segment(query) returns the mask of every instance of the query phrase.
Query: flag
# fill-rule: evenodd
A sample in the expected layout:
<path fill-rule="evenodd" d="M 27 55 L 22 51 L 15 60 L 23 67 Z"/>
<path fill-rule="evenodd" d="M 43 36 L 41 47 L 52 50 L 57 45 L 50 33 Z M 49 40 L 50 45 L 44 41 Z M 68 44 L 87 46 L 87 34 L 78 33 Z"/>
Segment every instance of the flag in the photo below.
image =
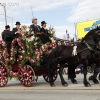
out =
<path fill-rule="evenodd" d="M 67 30 L 66 31 L 66 37 L 68 41 L 69 39 L 69 34 Z"/>

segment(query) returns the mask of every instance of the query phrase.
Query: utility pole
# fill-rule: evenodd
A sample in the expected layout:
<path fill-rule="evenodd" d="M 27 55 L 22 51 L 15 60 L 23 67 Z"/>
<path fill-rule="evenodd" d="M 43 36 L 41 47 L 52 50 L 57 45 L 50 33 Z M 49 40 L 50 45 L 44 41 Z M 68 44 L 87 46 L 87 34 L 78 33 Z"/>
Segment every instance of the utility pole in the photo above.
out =
<path fill-rule="evenodd" d="M 6 10 L 6 5 L 5 5 L 1 3 L 0 4 L 3 8 L 4 9 L 5 21 L 5 25 L 7 25 L 7 21 Z"/>
<path fill-rule="evenodd" d="M 5 16 L 11 19 L 12 22 L 11 25 L 13 29 L 13 17 Z M 5 14 L 0 14 L 0 15 L 4 15 Z"/>

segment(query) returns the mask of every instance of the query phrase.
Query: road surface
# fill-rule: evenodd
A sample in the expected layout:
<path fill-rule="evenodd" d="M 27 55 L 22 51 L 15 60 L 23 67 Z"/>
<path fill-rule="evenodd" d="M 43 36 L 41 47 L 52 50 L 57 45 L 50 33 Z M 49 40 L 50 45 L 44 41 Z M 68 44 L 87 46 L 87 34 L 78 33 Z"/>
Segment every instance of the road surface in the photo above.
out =
<path fill-rule="evenodd" d="M 96 84 L 96 85 L 92 82 L 91 81 L 92 87 L 84 87 L 83 83 L 82 79 L 83 81 L 83 75 L 79 74 L 78 76 L 77 74 L 77 78 L 78 84 L 73 84 L 69 81 L 71 80 L 67 80 L 67 76 L 64 76 L 64 77 L 68 83 L 69 84 L 68 87 L 63 87 L 60 82 L 60 80 L 59 76 L 55 83 L 56 86 L 54 87 L 50 87 L 49 84 L 44 81 L 42 77 L 39 77 L 39 79 L 37 83 L 35 82 L 32 87 L 23 87 L 19 81 L 14 79 L 10 81 L 9 82 L 6 87 L 0 88 L 0 100 L 100 100 L 100 84 Z M 90 74 L 87 75 L 90 76 Z"/>

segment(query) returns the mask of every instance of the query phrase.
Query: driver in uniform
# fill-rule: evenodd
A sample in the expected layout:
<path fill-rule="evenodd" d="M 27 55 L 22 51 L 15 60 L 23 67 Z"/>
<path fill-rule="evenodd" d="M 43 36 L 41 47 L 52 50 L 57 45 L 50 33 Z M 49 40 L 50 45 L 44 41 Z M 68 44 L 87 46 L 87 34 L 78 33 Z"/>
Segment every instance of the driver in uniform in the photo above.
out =
<path fill-rule="evenodd" d="M 12 33 L 14 32 L 10 31 L 10 27 L 11 26 L 7 25 L 6 24 L 5 29 L 2 33 L 2 37 L 3 41 L 7 43 L 7 46 L 8 48 L 12 46 L 11 45 L 12 40 L 18 37 L 19 32 Z"/>

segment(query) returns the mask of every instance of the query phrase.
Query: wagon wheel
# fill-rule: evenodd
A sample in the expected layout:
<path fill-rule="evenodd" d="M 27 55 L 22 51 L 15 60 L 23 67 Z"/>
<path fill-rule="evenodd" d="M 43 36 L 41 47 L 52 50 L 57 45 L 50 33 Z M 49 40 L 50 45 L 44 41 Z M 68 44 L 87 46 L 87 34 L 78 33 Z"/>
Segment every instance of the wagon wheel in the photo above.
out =
<path fill-rule="evenodd" d="M 47 73 L 42 75 L 44 76 L 43 77 L 46 82 L 49 82 L 49 77 Z M 58 73 L 56 70 L 53 75 L 53 82 L 57 79 Z"/>
<path fill-rule="evenodd" d="M 24 66 L 20 68 L 18 78 L 22 84 L 23 86 L 28 87 L 32 86 L 33 83 L 35 79 L 35 75 L 34 71 L 31 66 L 27 65 L 24 65 Z"/>
<path fill-rule="evenodd" d="M 9 75 L 8 70 L 6 66 L 6 65 L 1 62 L 0 63 L 0 87 L 2 87 L 6 86 L 7 82 L 8 84 L 8 79 Z"/>

